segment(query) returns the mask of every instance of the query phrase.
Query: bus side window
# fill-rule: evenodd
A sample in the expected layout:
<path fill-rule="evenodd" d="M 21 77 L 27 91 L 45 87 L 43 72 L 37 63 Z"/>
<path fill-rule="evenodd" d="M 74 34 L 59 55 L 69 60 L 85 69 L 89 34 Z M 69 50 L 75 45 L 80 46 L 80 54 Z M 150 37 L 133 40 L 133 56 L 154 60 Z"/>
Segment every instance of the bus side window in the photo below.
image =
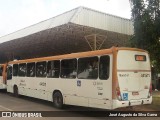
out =
<path fill-rule="evenodd" d="M 36 77 L 46 77 L 46 62 L 37 62 L 36 65 Z"/>
<path fill-rule="evenodd" d="M 25 77 L 26 75 L 26 64 L 24 62 L 23 64 L 19 64 L 19 68 L 18 75 L 22 77 Z"/>
<path fill-rule="evenodd" d="M 17 76 L 18 74 L 18 64 L 14 64 L 13 67 L 13 76 Z"/>
<path fill-rule="evenodd" d="M 7 80 L 11 80 L 12 78 L 12 66 L 8 66 L 7 71 Z"/>
<path fill-rule="evenodd" d="M 0 76 L 2 76 L 3 71 L 3 67 L 1 65 L 0 67 Z"/>
<path fill-rule="evenodd" d="M 98 57 L 89 57 L 85 58 L 80 58 L 78 61 L 78 78 L 81 79 L 97 79 L 98 77 Z"/>
<path fill-rule="evenodd" d="M 77 59 L 69 59 L 65 60 L 62 60 L 61 63 L 61 77 L 64 78 L 72 78 L 70 79 L 76 78 L 77 74 Z"/>
<path fill-rule="evenodd" d="M 110 77 L 109 76 L 110 71 L 109 73 L 110 67 L 110 57 L 108 56 L 101 56 L 100 58 L 99 71 L 99 78 L 102 80 L 106 80 Z"/>
<path fill-rule="evenodd" d="M 35 63 L 27 63 L 27 77 L 35 77 Z"/>
<path fill-rule="evenodd" d="M 54 60 L 56 61 L 48 61 L 47 66 L 47 77 L 50 78 L 59 78 L 60 68 L 60 61 L 58 60 Z"/>

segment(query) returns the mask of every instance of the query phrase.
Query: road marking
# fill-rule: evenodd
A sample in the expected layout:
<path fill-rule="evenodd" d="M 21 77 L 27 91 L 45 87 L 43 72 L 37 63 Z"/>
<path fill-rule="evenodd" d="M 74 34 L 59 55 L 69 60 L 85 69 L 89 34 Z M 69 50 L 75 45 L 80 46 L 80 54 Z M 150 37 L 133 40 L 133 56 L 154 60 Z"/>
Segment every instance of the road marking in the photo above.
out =
<path fill-rule="evenodd" d="M 13 110 L 8 108 L 1 105 L 0 104 L 0 108 L 5 109 L 9 111 L 13 111 Z"/>

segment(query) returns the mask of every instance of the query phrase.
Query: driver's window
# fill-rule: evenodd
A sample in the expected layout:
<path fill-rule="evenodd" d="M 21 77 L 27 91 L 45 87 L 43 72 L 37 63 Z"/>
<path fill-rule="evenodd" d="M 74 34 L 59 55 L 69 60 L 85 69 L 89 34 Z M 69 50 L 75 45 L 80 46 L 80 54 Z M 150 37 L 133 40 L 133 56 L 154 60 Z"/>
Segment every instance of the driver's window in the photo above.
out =
<path fill-rule="evenodd" d="M 12 78 L 12 66 L 8 66 L 7 71 L 7 80 L 11 80 Z"/>

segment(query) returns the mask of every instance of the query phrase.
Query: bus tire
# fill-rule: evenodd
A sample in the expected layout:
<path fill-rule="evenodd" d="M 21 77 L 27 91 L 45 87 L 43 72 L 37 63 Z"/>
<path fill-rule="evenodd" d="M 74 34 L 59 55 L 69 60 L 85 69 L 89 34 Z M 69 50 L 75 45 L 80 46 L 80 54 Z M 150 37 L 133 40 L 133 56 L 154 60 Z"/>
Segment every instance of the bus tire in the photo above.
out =
<path fill-rule="evenodd" d="M 56 91 L 57 92 L 53 93 L 53 104 L 56 108 L 61 109 L 63 106 L 63 97 L 61 93 L 62 92 Z"/>
<path fill-rule="evenodd" d="M 13 94 L 15 97 L 19 97 L 18 87 L 15 85 L 13 89 Z"/>

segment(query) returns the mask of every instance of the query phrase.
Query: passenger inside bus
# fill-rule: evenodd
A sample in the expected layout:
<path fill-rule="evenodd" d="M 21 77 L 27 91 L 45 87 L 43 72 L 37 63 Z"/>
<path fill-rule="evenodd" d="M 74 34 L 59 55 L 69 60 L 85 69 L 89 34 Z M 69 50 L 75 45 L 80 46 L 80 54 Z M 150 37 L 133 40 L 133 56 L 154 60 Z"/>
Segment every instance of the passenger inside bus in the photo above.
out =
<path fill-rule="evenodd" d="M 58 60 L 54 60 L 56 61 L 48 61 L 47 66 L 47 77 L 50 78 L 59 78 L 60 68 L 60 61 Z"/>
<path fill-rule="evenodd" d="M 75 59 L 68 59 L 66 60 L 62 60 L 61 63 L 61 77 L 64 78 L 72 78 L 70 79 L 76 78 L 77 72 L 77 60 Z"/>
<path fill-rule="evenodd" d="M 80 67 L 78 69 L 79 73 L 78 71 L 78 78 L 85 79 L 97 79 L 98 75 L 98 58 L 97 57 L 94 57 L 90 58 L 84 58 L 79 61 L 79 65 Z M 82 66 L 84 67 L 81 67 Z"/>
<path fill-rule="evenodd" d="M 46 77 L 46 66 L 42 64 L 39 65 L 38 64 L 36 70 L 37 68 L 37 71 L 36 76 L 41 77 Z"/>
<path fill-rule="evenodd" d="M 35 63 L 28 63 L 27 66 L 27 76 L 30 77 L 34 77 L 35 75 Z"/>
<path fill-rule="evenodd" d="M 26 74 L 26 64 L 20 64 L 19 67 L 19 76 L 25 76 Z"/>
<path fill-rule="evenodd" d="M 49 69 L 48 72 L 47 77 L 54 77 L 55 75 L 55 70 L 51 69 Z"/>

